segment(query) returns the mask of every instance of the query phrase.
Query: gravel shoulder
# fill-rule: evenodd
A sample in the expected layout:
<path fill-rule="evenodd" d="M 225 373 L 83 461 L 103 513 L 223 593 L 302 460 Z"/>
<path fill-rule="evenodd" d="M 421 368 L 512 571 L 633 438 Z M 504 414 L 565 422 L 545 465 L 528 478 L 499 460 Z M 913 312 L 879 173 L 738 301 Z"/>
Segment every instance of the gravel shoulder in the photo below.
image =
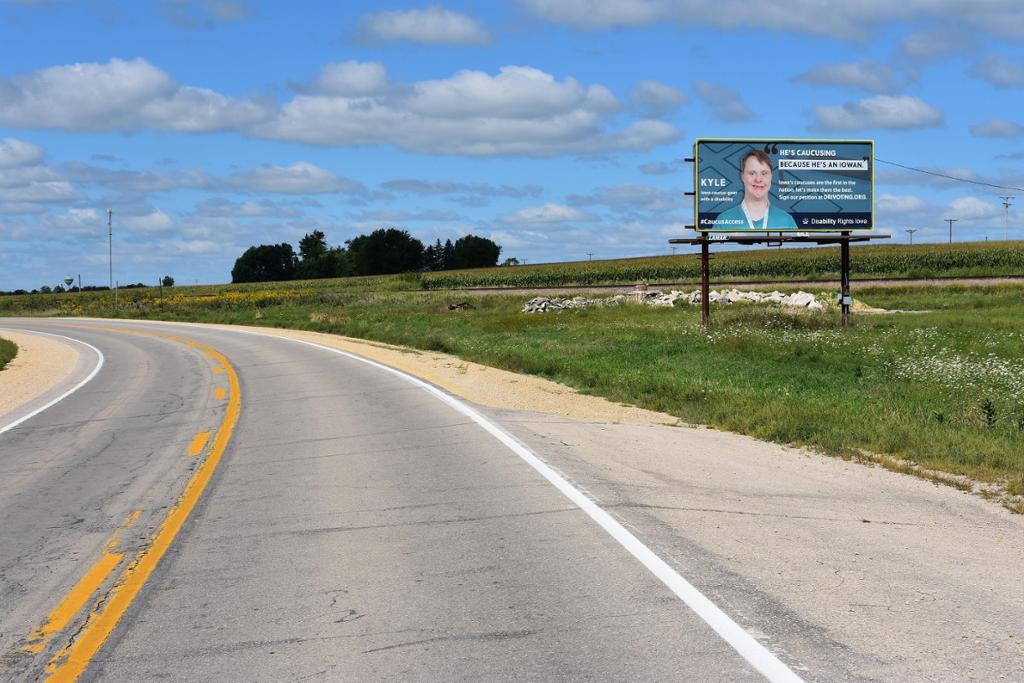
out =
<path fill-rule="evenodd" d="M 7 414 L 47 392 L 72 373 L 78 361 L 79 355 L 72 345 L 56 338 L 4 329 L 0 331 L 0 336 L 18 345 L 18 354 L 0 374 L 0 417 Z"/>

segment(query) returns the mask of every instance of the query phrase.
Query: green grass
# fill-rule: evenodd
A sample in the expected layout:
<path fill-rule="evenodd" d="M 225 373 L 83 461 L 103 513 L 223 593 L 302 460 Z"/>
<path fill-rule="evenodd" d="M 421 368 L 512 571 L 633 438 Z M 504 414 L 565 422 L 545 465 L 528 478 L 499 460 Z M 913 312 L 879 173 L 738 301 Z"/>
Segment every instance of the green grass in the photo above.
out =
<path fill-rule="evenodd" d="M 16 357 L 18 348 L 14 343 L 6 339 L 0 338 L 0 370 L 3 370 L 12 359 Z"/>

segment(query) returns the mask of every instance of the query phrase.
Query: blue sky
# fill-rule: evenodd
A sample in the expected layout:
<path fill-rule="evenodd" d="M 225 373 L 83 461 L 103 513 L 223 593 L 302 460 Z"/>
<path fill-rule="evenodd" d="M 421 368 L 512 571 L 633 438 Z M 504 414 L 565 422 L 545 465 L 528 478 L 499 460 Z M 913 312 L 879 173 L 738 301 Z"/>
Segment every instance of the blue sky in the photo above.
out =
<path fill-rule="evenodd" d="M 333 245 L 382 226 L 400 226 L 426 242 L 474 233 L 503 245 L 503 255 L 531 263 L 669 253 L 668 238 L 691 236 L 692 203 L 681 195 L 692 180 L 686 158 L 696 137 L 875 139 L 877 158 L 992 185 L 1024 188 L 1024 14 L 1017 0 L 790 0 L 512 0 L 488 2 L 280 2 L 233 0 L 0 0 L 0 291 L 57 284 L 66 274 L 82 274 L 83 284 L 105 285 L 108 277 L 107 209 L 113 210 L 115 280 L 153 284 L 165 274 L 184 284 L 227 282 L 235 259 L 253 244 L 291 242 L 319 228 Z M 946 218 L 956 218 L 955 239 L 1003 239 L 1003 195 L 1019 196 L 1009 211 L 1009 238 L 1024 239 L 1024 191 L 941 179 L 878 162 L 875 188 L 877 228 L 902 243 L 913 226 L 915 242 L 947 240 Z"/>

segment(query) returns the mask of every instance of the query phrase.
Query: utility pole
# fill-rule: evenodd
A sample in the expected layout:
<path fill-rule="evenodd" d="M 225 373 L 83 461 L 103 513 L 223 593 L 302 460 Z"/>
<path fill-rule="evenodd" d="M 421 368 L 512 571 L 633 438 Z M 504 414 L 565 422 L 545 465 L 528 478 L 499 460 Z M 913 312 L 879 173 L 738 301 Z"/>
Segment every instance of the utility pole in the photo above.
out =
<path fill-rule="evenodd" d="M 914 244 L 913 243 L 913 233 L 919 230 L 915 228 L 911 228 L 909 229 L 905 229 L 905 232 L 907 232 L 909 236 L 910 240 L 910 245 Z"/>
<path fill-rule="evenodd" d="M 673 246 L 671 247 L 672 251 L 672 255 L 674 256 L 676 252 L 676 246 Z"/>
<path fill-rule="evenodd" d="M 1008 210 L 1012 203 L 1014 196 L 1002 196 L 1001 199 L 1003 203 L 1004 207 L 1004 240 L 1008 240 Z"/>
<path fill-rule="evenodd" d="M 953 223 L 958 221 L 958 219 L 952 219 L 948 218 L 943 220 L 949 224 L 949 243 L 952 244 L 952 227 Z"/>
<path fill-rule="evenodd" d="M 593 252 L 586 252 L 588 256 L 588 261 L 592 261 Z"/>
<path fill-rule="evenodd" d="M 112 213 L 113 213 L 112 209 L 107 209 L 108 217 L 108 244 L 109 266 L 109 287 L 112 291 L 114 286 L 112 274 Z"/>

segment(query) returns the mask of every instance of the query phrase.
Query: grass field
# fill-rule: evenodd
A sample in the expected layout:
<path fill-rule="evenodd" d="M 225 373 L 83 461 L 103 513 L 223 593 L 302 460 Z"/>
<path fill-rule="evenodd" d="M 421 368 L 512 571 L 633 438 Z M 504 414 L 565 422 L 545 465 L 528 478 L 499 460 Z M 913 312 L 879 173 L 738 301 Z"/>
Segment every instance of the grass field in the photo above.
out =
<path fill-rule="evenodd" d="M 17 346 L 12 342 L 6 339 L 0 338 L 0 370 L 3 370 L 6 366 L 17 354 Z"/>

